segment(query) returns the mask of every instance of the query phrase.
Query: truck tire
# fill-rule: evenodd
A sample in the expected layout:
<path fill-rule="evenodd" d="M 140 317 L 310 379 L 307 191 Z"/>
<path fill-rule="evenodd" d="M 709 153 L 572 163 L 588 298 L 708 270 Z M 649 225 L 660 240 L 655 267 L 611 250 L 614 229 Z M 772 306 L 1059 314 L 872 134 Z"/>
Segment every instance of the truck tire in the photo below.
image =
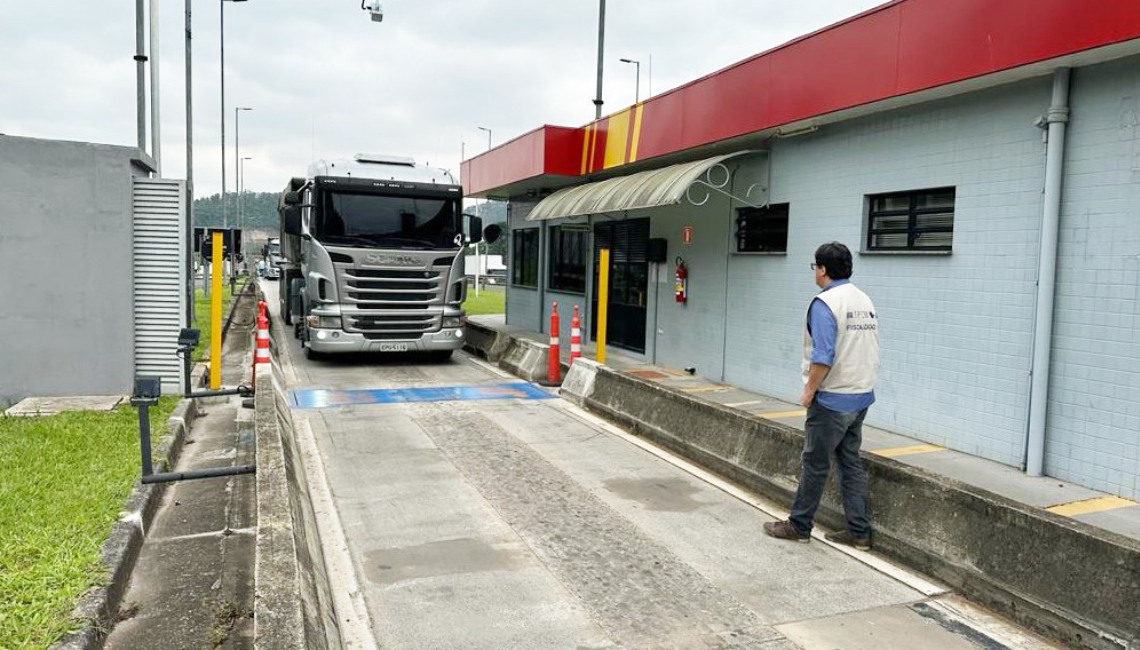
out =
<path fill-rule="evenodd" d="M 304 353 L 307 360 L 314 361 L 318 361 L 326 359 L 326 354 L 314 351 L 311 347 L 306 345 L 304 348 Z"/>

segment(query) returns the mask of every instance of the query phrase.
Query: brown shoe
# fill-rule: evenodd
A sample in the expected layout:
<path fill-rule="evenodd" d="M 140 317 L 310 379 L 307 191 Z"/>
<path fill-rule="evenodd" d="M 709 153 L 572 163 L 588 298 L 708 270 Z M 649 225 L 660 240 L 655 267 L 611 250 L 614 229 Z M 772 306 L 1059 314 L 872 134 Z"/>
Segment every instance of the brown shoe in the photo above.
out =
<path fill-rule="evenodd" d="M 795 530 L 789 521 L 779 521 L 777 522 L 767 522 L 763 524 L 764 532 L 768 535 L 775 538 L 806 543 L 810 542 L 810 535 L 806 534 L 802 534 Z"/>
<path fill-rule="evenodd" d="M 825 539 L 830 542 L 854 547 L 859 550 L 867 551 L 871 549 L 871 539 L 869 535 L 864 537 L 859 537 L 846 530 L 826 534 Z"/>

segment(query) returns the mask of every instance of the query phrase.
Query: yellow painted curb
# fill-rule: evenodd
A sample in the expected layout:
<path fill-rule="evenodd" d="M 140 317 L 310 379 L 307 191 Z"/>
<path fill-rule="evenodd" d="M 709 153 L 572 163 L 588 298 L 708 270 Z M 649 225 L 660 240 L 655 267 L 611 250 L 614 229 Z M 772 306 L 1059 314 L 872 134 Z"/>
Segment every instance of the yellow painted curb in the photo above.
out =
<path fill-rule="evenodd" d="M 1045 509 L 1055 514 L 1068 517 L 1073 517 L 1078 515 L 1094 513 L 1140 505 L 1135 501 L 1113 496 L 1098 497 L 1050 507 Z"/>
<path fill-rule="evenodd" d="M 888 458 L 893 458 L 915 454 L 928 453 L 940 451 L 944 451 L 946 449 L 937 445 L 927 444 L 881 449 L 867 450 L 871 453 Z"/>
<path fill-rule="evenodd" d="M 778 419 L 806 416 L 806 410 L 800 410 L 773 412 L 765 412 L 755 413 L 754 415 L 768 419 Z"/>

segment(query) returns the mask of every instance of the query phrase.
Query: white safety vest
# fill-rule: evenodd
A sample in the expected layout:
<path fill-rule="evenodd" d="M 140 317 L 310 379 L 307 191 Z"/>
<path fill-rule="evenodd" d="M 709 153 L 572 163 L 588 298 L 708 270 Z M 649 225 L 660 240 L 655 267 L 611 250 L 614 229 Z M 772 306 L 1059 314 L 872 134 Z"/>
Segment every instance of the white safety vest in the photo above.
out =
<path fill-rule="evenodd" d="M 816 296 L 831 310 L 837 325 L 837 334 L 834 363 L 818 389 L 825 392 L 844 394 L 860 394 L 872 391 L 876 382 L 879 363 L 879 339 L 876 310 L 870 298 L 853 284 L 845 283 L 822 292 Z M 813 347 L 810 333 L 805 323 L 804 338 L 804 352 L 802 370 L 805 384 L 809 375 L 811 363 L 810 359 Z"/>

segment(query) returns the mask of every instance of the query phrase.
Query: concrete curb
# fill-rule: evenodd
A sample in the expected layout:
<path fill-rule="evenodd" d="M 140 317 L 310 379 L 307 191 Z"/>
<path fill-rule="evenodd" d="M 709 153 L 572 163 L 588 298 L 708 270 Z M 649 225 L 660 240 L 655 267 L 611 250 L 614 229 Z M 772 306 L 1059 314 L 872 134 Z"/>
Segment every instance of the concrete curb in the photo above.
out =
<path fill-rule="evenodd" d="M 257 530 L 255 572 L 254 645 L 261 650 L 341 649 L 342 643 L 338 620 L 333 609 L 332 589 L 326 569 L 305 470 L 296 441 L 290 408 L 275 365 L 274 372 L 261 372 L 256 379 L 255 406 L 255 427 L 257 442 Z M 281 337 L 275 334 L 274 339 L 280 345 Z"/>
<path fill-rule="evenodd" d="M 72 612 L 72 618 L 86 622 L 81 629 L 67 634 L 52 646 L 52 650 L 99 650 L 112 627 L 123 597 L 128 588 L 132 572 L 150 525 L 157 511 L 167 484 L 144 485 L 137 480 L 118 520 L 113 524 L 108 538 L 101 549 L 101 562 L 107 570 L 108 585 L 91 588 L 81 596 Z M 160 461 L 155 464 L 155 472 L 170 471 L 176 464 L 188 432 L 198 415 L 197 403 L 190 399 L 181 399 L 167 421 L 166 432 L 159 440 L 157 451 Z M 192 374 L 192 385 L 200 385 L 205 376 L 205 366 L 198 364 Z"/>
<path fill-rule="evenodd" d="M 1071 647 L 1119 650 L 1140 647 L 1140 618 L 1135 616 L 1140 597 L 1140 542 L 1021 504 L 996 494 L 892 460 L 864 452 L 875 532 L 875 550 L 942 581 L 969 598 Z M 738 484 L 789 506 L 799 477 L 803 434 L 798 429 L 760 418 L 579 359 L 572 368 L 561 391 L 564 397 Z M 821 524 L 841 529 L 844 519 L 833 474 L 818 515 Z"/>
<path fill-rule="evenodd" d="M 468 321 L 465 348 L 519 377 L 532 382 L 545 381 L 547 374 L 547 362 L 549 345 L 514 337 L 479 324 Z"/>
<path fill-rule="evenodd" d="M 489 362 L 495 364 L 499 363 L 504 353 L 511 343 L 513 338 L 497 330 L 469 320 L 466 329 L 465 349 L 485 359 Z"/>

